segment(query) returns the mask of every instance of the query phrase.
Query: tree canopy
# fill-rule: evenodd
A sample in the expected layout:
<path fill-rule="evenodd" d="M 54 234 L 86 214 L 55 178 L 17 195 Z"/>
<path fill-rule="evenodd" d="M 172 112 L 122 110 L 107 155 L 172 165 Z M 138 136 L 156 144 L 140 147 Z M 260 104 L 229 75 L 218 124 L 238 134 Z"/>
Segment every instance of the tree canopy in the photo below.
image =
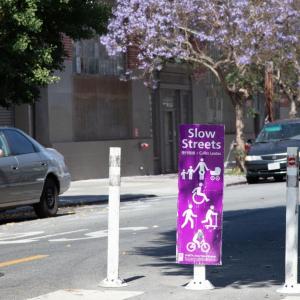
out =
<path fill-rule="evenodd" d="M 203 0 L 147 0 L 119 0 L 108 28 L 108 34 L 102 38 L 102 43 L 106 45 L 108 52 L 112 55 L 127 51 L 128 47 L 133 46 L 138 49 L 139 68 L 143 70 L 145 75 L 151 75 L 156 70 L 160 70 L 166 62 L 172 61 L 179 62 L 187 62 L 196 67 L 200 65 L 206 67 L 214 73 L 220 80 L 224 79 L 228 91 L 248 95 L 258 86 L 253 79 L 258 73 L 254 67 L 262 68 L 268 60 L 291 62 L 295 59 L 295 47 L 299 46 L 299 9 L 295 9 L 294 0 L 228 0 L 224 1 L 214 0 L 209 1 Z"/>
<path fill-rule="evenodd" d="M 107 21 L 111 11 L 110 6 L 96 0 L 0 0 L 0 105 L 8 107 L 14 104 L 29 103 L 33 103 L 38 100 L 40 87 L 53 82 L 58 79 L 53 75 L 53 71 L 63 69 L 63 62 L 66 55 L 62 38 L 64 34 L 74 39 L 89 38 L 97 33 L 102 34 L 106 32 Z"/>
<path fill-rule="evenodd" d="M 108 27 L 108 34 L 101 39 L 111 55 L 127 51 L 128 47 L 135 47 L 138 51 L 138 67 L 143 71 L 143 75 L 151 82 L 156 71 L 160 71 L 167 62 L 182 62 L 187 63 L 196 69 L 200 66 L 209 69 L 219 80 L 232 101 L 236 115 L 236 134 L 237 150 L 242 153 L 244 149 L 243 125 L 243 101 L 251 98 L 264 89 L 264 72 L 265 64 L 269 61 L 273 61 L 277 67 L 287 66 L 281 79 L 292 84 L 298 84 L 298 74 L 287 76 L 287 72 L 291 71 L 296 72 L 299 56 L 297 56 L 300 39 L 299 34 L 299 23 L 300 13 L 295 4 L 297 0 L 227 0 L 223 1 L 215 0 L 119 0 Z"/>

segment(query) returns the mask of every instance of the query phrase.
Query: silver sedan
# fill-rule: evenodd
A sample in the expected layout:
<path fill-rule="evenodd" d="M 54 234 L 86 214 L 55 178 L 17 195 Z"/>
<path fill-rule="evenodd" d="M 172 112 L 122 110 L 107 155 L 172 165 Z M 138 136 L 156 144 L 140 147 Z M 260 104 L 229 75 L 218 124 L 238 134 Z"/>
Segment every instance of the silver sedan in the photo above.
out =
<path fill-rule="evenodd" d="M 46 148 L 20 130 L 14 128 L 0 127 L 0 208 L 8 208 L 23 205 L 33 205 L 36 214 L 40 217 L 50 217 L 56 215 L 58 208 L 58 195 L 66 191 L 70 187 L 71 176 L 65 164 L 63 156 L 53 148 Z"/>

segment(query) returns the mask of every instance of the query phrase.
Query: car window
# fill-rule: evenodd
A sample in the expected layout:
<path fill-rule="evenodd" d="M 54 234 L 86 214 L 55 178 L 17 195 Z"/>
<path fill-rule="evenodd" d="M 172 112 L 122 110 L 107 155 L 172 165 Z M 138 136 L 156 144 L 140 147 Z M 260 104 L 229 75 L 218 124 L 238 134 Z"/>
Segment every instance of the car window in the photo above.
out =
<path fill-rule="evenodd" d="M 0 149 L 4 152 L 4 156 L 8 156 L 9 154 L 9 149 L 4 136 L 3 133 L 0 132 Z"/>
<path fill-rule="evenodd" d="M 300 123 L 291 123 L 289 124 L 269 124 L 264 127 L 261 132 L 258 136 L 256 140 L 256 142 L 263 142 L 276 141 L 288 139 L 295 139 L 300 140 Z"/>
<path fill-rule="evenodd" d="M 4 134 L 8 143 L 9 147 L 11 151 L 11 154 L 16 155 L 27 154 L 36 152 L 34 147 L 32 143 L 22 134 L 17 131 L 8 129 L 4 130 Z"/>

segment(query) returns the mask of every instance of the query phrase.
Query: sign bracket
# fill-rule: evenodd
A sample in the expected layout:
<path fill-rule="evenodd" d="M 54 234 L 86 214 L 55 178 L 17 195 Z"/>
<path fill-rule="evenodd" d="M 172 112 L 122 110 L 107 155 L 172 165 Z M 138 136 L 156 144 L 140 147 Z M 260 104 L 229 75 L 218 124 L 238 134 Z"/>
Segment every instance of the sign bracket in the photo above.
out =
<path fill-rule="evenodd" d="M 203 265 L 194 265 L 194 278 L 189 282 L 185 288 L 191 290 L 209 290 L 214 289 L 214 287 L 209 280 L 206 279 L 206 267 Z"/>

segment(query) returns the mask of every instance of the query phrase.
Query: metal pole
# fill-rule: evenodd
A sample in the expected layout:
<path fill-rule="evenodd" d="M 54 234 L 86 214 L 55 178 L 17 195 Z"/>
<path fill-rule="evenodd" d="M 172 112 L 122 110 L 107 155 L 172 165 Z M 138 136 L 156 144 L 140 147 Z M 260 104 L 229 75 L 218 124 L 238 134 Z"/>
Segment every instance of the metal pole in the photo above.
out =
<path fill-rule="evenodd" d="M 100 286 L 107 287 L 121 287 L 127 285 L 123 280 L 119 278 L 119 219 L 120 197 L 120 172 L 121 152 L 121 148 L 117 147 L 110 148 L 109 165 L 109 203 L 108 226 L 108 239 L 107 272 L 107 278 L 103 280 L 100 284 Z"/>
<path fill-rule="evenodd" d="M 194 276 L 193 280 L 190 281 L 186 287 L 186 289 L 195 290 L 207 290 L 214 289 L 214 287 L 211 283 L 210 281 L 206 280 L 206 267 L 203 265 L 194 265 Z"/>
<path fill-rule="evenodd" d="M 299 185 L 299 166 L 298 147 L 287 147 L 287 187 L 286 218 L 286 240 L 285 263 L 285 283 L 282 288 L 279 289 L 278 292 L 283 293 L 291 293 L 293 294 L 300 293 L 300 286 L 297 282 L 298 272 L 298 217 L 299 213 L 298 209 Z"/>

